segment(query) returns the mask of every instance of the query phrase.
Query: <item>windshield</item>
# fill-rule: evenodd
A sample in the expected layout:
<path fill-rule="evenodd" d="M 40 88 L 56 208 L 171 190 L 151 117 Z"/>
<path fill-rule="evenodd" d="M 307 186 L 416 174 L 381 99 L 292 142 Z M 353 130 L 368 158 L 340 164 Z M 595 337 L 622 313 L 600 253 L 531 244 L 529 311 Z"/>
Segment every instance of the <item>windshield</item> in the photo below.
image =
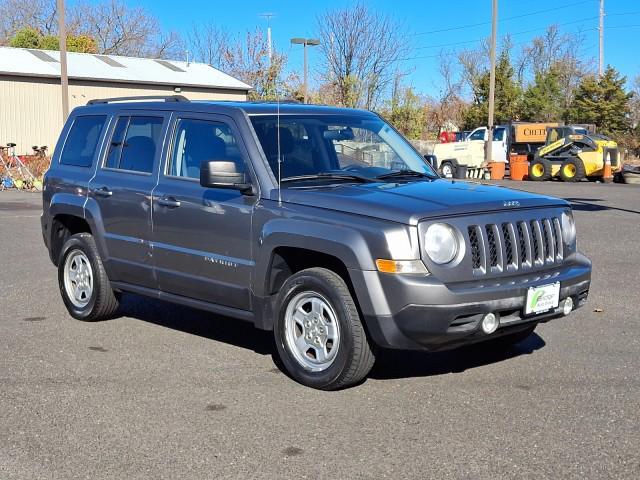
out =
<path fill-rule="evenodd" d="M 372 179 L 393 172 L 405 171 L 418 172 L 431 178 L 438 177 L 423 157 L 414 150 L 406 140 L 379 117 L 358 115 L 308 115 L 281 115 L 279 121 L 276 115 L 252 116 L 251 120 L 266 157 L 275 177 L 278 178 L 278 153 L 281 159 L 281 176 L 283 180 L 288 178 L 329 174 L 343 175 L 343 180 L 348 181 L 348 174 Z"/>

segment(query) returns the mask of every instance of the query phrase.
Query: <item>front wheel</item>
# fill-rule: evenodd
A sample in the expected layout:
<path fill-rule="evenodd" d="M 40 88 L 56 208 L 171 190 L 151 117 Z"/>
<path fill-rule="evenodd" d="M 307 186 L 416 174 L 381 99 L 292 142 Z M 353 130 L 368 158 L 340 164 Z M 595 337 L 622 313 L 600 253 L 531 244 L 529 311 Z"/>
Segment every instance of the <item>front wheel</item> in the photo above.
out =
<path fill-rule="evenodd" d="M 546 159 L 542 158 L 536 158 L 529 164 L 528 179 L 534 181 L 545 181 L 551 179 L 552 173 L 552 165 L 550 161 Z"/>
<path fill-rule="evenodd" d="M 455 167 L 452 162 L 446 161 L 442 163 L 441 167 L 441 171 L 442 175 L 446 178 L 453 178 L 455 174 Z"/>
<path fill-rule="evenodd" d="M 281 288 L 277 302 L 277 317 L 274 327 L 274 333 L 276 344 L 281 361 L 290 375 L 301 384 L 314 388 L 325 390 L 335 390 L 355 384 L 364 379 L 373 366 L 375 358 L 350 291 L 342 278 L 333 272 L 323 268 L 311 268 L 299 272 L 290 277 Z"/>

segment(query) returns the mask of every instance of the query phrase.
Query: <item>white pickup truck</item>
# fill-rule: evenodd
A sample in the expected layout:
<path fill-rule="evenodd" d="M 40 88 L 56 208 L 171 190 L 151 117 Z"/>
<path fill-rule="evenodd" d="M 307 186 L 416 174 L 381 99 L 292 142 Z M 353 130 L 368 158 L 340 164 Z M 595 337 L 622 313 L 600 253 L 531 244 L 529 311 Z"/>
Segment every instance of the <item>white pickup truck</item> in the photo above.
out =
<path fill-rule="evenodd" d="M 534 154 L 538 148 L 545 144 L 547 127 L 558 127 L 558 123 L 511 122 L 507 125 L 494 126 L 492 152 L 493 161 L 500 162 L 507 162 L 509 157 L 508 153 L 512 152 L 521 155 L 527 155 L 531 161 Z M 458 142 L 436 144 L 433 152 L 444 176 L 450 177 L 455 175 L 455 171 L 458 165 L 465 165 L 469 169 L 479 169 L 485 162 L 485 143 L 488 138 L 487 127 L 479 127 L 469 133 L 464 141 Z"/>
<path fill-rule="evenodd" d="M 436 157 L 442 173 L 446 177 L 451 177 L 455 176 L 455 172 L 458 165 L 465 165 L 468 169 L 480 168 L 485 162 L 485 143 L 488 138 L 488 134 L 487 127 L 479 127 L 474 130 L 468 135 L 464 141 L 436 144 L 433 153 Z M 506 162 L 508 145 L 507 138 L 507 127 L 503 126 L 494 127 L 493 137 L 492 156 L 494 161 Z"/>

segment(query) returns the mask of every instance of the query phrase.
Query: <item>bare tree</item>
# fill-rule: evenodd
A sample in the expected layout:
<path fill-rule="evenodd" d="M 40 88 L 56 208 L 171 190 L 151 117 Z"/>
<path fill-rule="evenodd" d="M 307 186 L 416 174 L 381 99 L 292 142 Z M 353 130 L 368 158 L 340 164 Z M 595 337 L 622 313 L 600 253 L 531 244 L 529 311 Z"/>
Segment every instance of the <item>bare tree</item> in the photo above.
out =
<path fill-rule="evenodd" d="M 393 81 L 395 67 L 399 59 L 403 57 L 407 49 L 406 43 L 400 33 L 401 29 L 399 24 L 391 18 L 370 9 L 362 2 L 352 7 L 341 10 L 329 11 L 317 18 L 318 29 L 321 40 L 321 49 L 324 59 L 322 67 L 322 77 L 323 81 L 334 86 L 338 103 L 352 107 L 359 106 L 367 108 L 374 108 L 382 93 L 386 91 Z"/>
<path fill-rule="evenodd" d="M 429 99 L 428 120 L 428 127 L 431 132 L 437 133 L 442 126 L 454 124 L 458 126 L 462 124 L 464 114 L 467 104 L 462 97 L 463 80 L 460 76 L 457 70 L 458 65 L 455 56 L 444 51 L 439 54 L 438 69 L 440 75 L 439 90 L 438 95 Z M 471 64 L 474 70 L 478 65 Z"/>
<path fill-rule="evenodd" d="M 98 53 L 106 54 L 159 57 L 169 57 L 179 55 L 181 44 L 177 33 L 162 34 L 158 19 L 141 7 L 128 7 L 123 0 L 108 0 L 98 3 L 90 3 L 84 0 L 69 12 L 71 21 L 80 32 L 90 35 L 96 42 Z"/>
<path fill-rule="evenodd" d="M 269 51 L 267 41 L 262 31 L 256 28 L 253 32 L 249 31 L 243 36 L 230 43 L 224 54 L 221 64 L 221 69 L 254 87 L 254 91 L 250 93 L 250 97 L 260 99 L 272 99 L 292 95 L 291 86 L 293 77 L 283 79 L 283 75 L 287 60 L 286 56 L 276 50 L 272 51 L 271 59 L 269 59 Z"/>
<path fill-rule="evenodd" d="M 202 62 L 223 70 L 227 67 L 226 62 L 228 57 L 228 53 L 232 40 L 231 36 L 228 31 L 213 24 L 213 22 L 206 22 L 202 24 L 194 24 L 187 38 L 188 43 L 188 47 L 192 54 L 195 61 Z"/>
<path fill-rule="evenodd" d="M 57 25 L 56 4 L 55 0 L 0 0 L 0 45 L 7 45 L 10 39 L 17 31 L 26 27 L 30 27 L 45 35 L 54 34 L 57 32 Z"/>

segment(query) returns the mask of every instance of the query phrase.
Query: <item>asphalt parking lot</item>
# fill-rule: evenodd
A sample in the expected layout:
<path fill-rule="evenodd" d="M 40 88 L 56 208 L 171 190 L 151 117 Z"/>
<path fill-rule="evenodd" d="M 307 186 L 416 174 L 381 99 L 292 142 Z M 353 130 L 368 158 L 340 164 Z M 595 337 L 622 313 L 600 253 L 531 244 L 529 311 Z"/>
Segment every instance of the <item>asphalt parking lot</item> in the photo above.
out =
<path fill-rule="evenodd" d="M 274 361 L 271 337 L 237 321 L 130 295 L 124 297 L 121 318 L 93 324 L 74 320 L 66 313 L 57 288 L 56 271 L 49 260 L 39 232 L 40 195 L 0 191 L 0 479 L 162 478 L 637 478 L 640 471 L 640 328 L 638 306 L 640 275 L 640 186 L 624 185 L 502 182 L 509 186 L 567 198 L 574 206 L 579 246 L 593 261 L 593 282 L 588 305 L 566 318 L 542 325 L 525 341 L 503 355 L 475 349 L 440 353 L 382 352 L 368 381 L 354 388 L 329 394 L 300 386 L 279 371 Z"/>

